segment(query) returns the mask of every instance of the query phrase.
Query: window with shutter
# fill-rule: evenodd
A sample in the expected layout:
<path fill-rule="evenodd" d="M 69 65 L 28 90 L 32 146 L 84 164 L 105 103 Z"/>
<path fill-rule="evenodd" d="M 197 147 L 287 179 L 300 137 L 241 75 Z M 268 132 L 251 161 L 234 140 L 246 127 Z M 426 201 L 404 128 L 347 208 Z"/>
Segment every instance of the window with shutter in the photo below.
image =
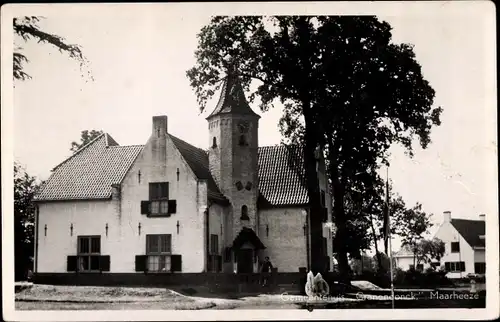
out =
<path fill-rule="evenodd" d="M 100 256 L 101 258 L 100 249 L 100 236 L 78 236 L 78 246 L 77 250 L 78 260 L 77 267 L 78 271 L 83 272 L 96 272 L 100 271 Z"/>
<path fill-rule="evenodd" d="M 486 272 L 485 263 L 483 262 L 476 262 L 474 266 L 474 272 L 477 274 L 485 274 Z"/>
<path fill-rule="evenodd" d="M 147 271 L 158 272 L 171 272 L 171 234 L 156 234 L 154 235 L 146 235 L 146 245 L 147 263 L 146 265 Z"/>
<path fill-rule="evenodd" d="M 168 182 L 154 182 L 149 184 L 149 208 L 148 215 L 153 216 L 169 216 L 170 212 L 169 211 L 169 199 L 168 201 L 169 193 L 169 187 Z"/>

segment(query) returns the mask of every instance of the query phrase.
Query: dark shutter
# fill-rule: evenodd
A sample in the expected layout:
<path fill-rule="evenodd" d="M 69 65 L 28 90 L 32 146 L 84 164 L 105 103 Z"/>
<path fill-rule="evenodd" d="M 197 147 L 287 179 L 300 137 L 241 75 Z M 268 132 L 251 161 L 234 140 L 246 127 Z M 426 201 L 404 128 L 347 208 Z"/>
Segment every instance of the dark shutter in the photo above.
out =
<path fill-rule="evenodd" d="M 178 272 L 182 271 L 182 256 L 180 255 L 171 255 L 171 268 L 172 272 Z"/>
<path fill-rule="evenodd" d="M 149 213 L 149 208 L 150 202 L 148 201 L 141 201 L 141 214 L 145 214 L 148 215 Z"/>
<path fill-rule="evenodd" d="M 102 271 L 110 271 L 110 256 L 108 255 L 103 255 L 99 257 L 99 262 L 101 272 Z"/>
<path fill-rule="evenodd" d="M 73 272 L 77 271 L 77 256 L 67 256 L 67 271 L 69 272 Z"/>
<path fill-rule="evenodd" d="M 138 272 L 144 272 L 147 270 L 146 266 L 147 260 L 147 256 L 145 255 L 136 255 L 135 258 L 135 271 Z"/>
<path fill-rule="evenodd" d="M 330 257 L 328 256 L 327 255 L 325 259 L 326 263 L 326 271 L 330 271 L 331 267 L 330 266 Z"/>
<path fill-rule="evenodd" d="M 217 260 L 218 264 L 217 270 L 218 272 L 222 272 L 222 256 L 217 256 Z"/>
<path fill-rule="evenodd" d="M 176 200 L 169 200 L 168 203 L 168 213 L 171 214 L 175 214 L 176 212 Z"/>
<path fill-rule="evenodd" d="M 465 270 L 465 262 L 460 262 L 460 271 L 464 272 Z"/>
<path fill-rule="evenodd" d="M 451 271 L 450 262 L 445 262 L 445 271 L 450 272 Z"/>

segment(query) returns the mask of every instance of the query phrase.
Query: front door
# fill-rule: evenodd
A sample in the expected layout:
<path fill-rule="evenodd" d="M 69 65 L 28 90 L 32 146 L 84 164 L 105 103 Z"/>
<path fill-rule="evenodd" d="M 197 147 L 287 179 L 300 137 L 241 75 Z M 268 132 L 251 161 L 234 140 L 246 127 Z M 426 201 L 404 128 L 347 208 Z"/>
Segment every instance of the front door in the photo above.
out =
<path fill-rule="evenodd" d="M 251 249 L 241 249 L 238 251 L 237 260 L 237 272 L 240 273 L 253 273 L 253 250 Z"/>

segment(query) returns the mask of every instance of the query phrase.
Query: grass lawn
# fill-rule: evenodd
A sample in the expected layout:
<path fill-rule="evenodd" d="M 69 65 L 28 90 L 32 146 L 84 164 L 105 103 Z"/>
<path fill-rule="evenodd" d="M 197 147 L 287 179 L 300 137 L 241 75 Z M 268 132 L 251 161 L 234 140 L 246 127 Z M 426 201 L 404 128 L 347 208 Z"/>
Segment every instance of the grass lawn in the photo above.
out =
<path fill-rule="evenodd" d="M 178 310 L 201 309 L 213 307 L 215 303 L 205 300 L 196 300 L 192 298 L 183 296 L 164 288 L 109 287 L 74 286 L 33 285 L 33 287 L 22 290 L 15 294 L 16 304 L 16 309 L 27 310 L 66 310 L 76 309 L 83 310 L 106 309 L 171 309 Z"/>

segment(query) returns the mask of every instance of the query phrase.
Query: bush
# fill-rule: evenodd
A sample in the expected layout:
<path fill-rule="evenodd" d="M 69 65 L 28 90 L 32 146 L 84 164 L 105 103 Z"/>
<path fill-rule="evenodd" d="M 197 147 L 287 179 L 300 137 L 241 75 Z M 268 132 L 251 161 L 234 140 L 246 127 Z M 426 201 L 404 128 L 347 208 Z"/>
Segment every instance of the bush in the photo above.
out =
<path fill-rule="evenodd" d="M 401 271 L 397 272 L 395 277 L 394 284 L 402 286 L 412 286 L 429 287 L 431 288 L 439 286 L 448 286 L 453 284 L 451 280 L 446 277 L 447 272 L 443 271 L 434 271 L 431 269 L 424 272 L 418 271 L 417 270 Z"/>

